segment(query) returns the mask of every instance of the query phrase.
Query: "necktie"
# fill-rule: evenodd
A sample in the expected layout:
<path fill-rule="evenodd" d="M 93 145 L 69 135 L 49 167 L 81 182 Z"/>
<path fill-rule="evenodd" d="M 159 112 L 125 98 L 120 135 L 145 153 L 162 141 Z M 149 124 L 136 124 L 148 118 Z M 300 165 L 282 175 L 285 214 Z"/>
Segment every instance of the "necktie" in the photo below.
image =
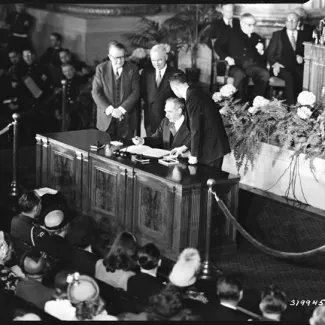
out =
<path fill-rule="evenodd" d="M 229 19 L 228 21 L 228 25 L 232 28 L 233 27 L 232 23 L 232 19 Z"/>
<path fill-rule="evenodd" d="M 120 75 L 119 74 L 118 68 L 116 71 L 116 80 L 119 79 Z"/>
<path fill-rule="evenodd" d="M 295 52 L 296 48 L 296 42 L 294 34 L 294 31 L 293 33 L 292 31 L 290 41 L 293 49 Z"/>
<path fill-rule="evenodd" d="M 156 82 L 157 88 L 158 88 L 161 82 L 161 72 L 162 71 L 158 70 L 158 74 Z"/>
<path fill-rule="evenodd" d="M 173 136 L 175 136 L 176 132 L 175 124 L 174 123 L 170 123 L 170 130 Z"/>

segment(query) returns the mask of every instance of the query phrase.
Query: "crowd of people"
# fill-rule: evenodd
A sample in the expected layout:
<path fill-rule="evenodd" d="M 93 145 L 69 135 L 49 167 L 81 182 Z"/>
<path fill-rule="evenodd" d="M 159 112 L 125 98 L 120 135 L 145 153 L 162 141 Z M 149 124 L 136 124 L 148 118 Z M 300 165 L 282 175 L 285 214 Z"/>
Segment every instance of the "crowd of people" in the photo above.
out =
<path fill-rule="evenodd" d="M 30 303 L 41 311 L 51 315 L 60 320 L 150 320 L 162 321 L 171 320 L 257 321 L 284 321 L 288 302 L 285 293 L 275 285 L 270 285 L 262 291 L 259 306 L 260 313 L 252 312 L 241 306 L 246 288 L 241 278 L 233 274 L 223 274 L 214 282 L 208 285 L 214 289 L 207 291 L 200 280 L 201 260 L 200 253 L 196 248 L 188 247 L 183 250 L 167 275 L 160 273 L 163 257 L 159 248 L 153 243 L 147 243 L 141 246 L 134 235 L 126 230 L 111 238 L 100 236 L 100 230 L 92 220 L 78 219 L 70 209 L 61 193 L 47 188 L 32 190 L 26 190 L 18 200 L 20 213 L 12 219 L 9 234 L 0 230 L 0 288 Z M 317 306 L 310 324 L 324 324 L 325 310 L 324 306 Z M 42 313 L 32 313 L 26 308 L 26 319 L 42 319 Z"/>

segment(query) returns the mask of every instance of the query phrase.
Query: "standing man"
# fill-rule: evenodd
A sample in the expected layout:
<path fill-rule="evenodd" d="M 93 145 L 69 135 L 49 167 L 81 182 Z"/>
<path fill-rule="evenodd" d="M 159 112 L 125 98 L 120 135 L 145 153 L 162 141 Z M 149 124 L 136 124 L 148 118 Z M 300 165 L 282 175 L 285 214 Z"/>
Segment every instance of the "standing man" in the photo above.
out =
<path fill-rule="evenodd" d="M 150 56 L 153 67 L 145 68 L 142 72 L 140 79 L 140 85 L 141 97 L 144 102 L 144 124 L 147 136 L 149 137 L 153 135 L 159 126 L 164 116 L 164 110 L 166 99 L 172 97 L 173 93 L 169 84 L 169 77 L 174 73 L 181 71 L 172 67 L 167 64 L 167 60 L 168 56 L 166 52 L 166 46 L 163 44 L 156 44 L 150 51 Z"/>
<path fill-rule="evenodd" d="M 50 42 L 51 46 L 46 49 L 45 53 L 41 56 L 40 61 L 42 64 L 47 65 L 52 65 L 56 67 L 59 67 L 61 63 L 60 59 L 59 54 L 62 49 L 62 35 L 56 32 L 52 32 L 50 36 Z"/>
<path fill-rule="evenodd" d="M 304 38 L 306 38 L 307 42 L 312 42 L 313 40 L 313 30 L 314 30 L 313 26 L 310 25 L 306 23 L 307 17 L 308 15 L 304 8 L 300 7 L 299 7 L 295 9 L 294 10 L 293 12 L 297 14 L 300 18 L 297 28 L 297 30 L 298 30 L 302 31 L 305 35 L 304 34 Z"/>
<path fill-rule="evenodd" d="M 185 99 L 186 103 L 185 103 L 188 114 L 191 134 L 191 144 L 189 162 L 191 164 L 197 164 L 198 162 L 214 168 L 221 169 L 223 161 L 223 157 L 230 152 L 230 148 L 227 135 L 223 123 L 221 116 L 211 96 L 207 94 L 202 90 L 193 86 L 189 86 L 186 80 L 186 76 L 182 73 L 177 73 L 170 77 L 170 84 L 171 88 L 177 97 Z"/>
<path fill-rule="evenodd" d="M 97 66 L 95 76 L 93 81 L 92 96 L 97 106 L 97 128 L 102 131 L 107 132 L 114 137 L 131 139 L 136 129 L 136 106 L 140 98 L 140 81 L 139 72 L 137 66 L 130 62 L 125 62 L 126 49 L 123 44 L 114 41 L 109 44 L 108 50 L 109 52 L 108 56 L 110 60 L 102 63 Z"/>
<path fill-rule="evenodd" d="M 294 105 L 298 95 L 302 90 L 303 80 L 303 63 L 304 47 L 303 43 L 307 41 L 307 35 L 302 31 L 297 29 L 300 16 L 293 12 L 288 14 L 285 24 L 286 26 L 281 30 L 273 33 L 267 52 L 268 61 L 269 61 L 273 69 L 273 74 L 284 80 L 286 85 L 285 91 L 287 104 L 290 105 Z"/>
<path fill-rule="evenodd" d="M 269 73 L 266 67 L 266 57 L 264 51 L 264 46 L 261 38 L 258 34 L 254 33 L 254 29 L 256 21 L 253 15 L 247 13 L 240 16 L 240 29 L 229 29 L 214 43 L 214 49 L 221 60 L 226 60 L 231 67 L 228 75 L 234 78 L 234 85 L 238 90 L 238 94 L 241 99 L 245 99 L 248 82 L 248 77 L 252 77 L 254 83 L 253 96 L 265 96 L 266 89 L 268 85 L 269 77 Z"/>

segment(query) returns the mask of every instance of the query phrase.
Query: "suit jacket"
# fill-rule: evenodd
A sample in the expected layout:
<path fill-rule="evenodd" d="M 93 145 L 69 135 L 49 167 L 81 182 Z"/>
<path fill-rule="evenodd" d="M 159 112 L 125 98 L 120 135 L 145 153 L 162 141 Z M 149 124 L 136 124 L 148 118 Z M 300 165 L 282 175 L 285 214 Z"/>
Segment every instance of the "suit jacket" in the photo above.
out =
<path fill-rule="evenodd" d="M 165 286 L 160 280 L 155 277 L 145 273 L 138 273 L 128 279 L 127 288 L 127 292 L 131 294 L 132 295 L 144 300 L 148 299 L 151 296 L 160 293 L 160 292 Z"/>
<path fill-rule="evenodd" d="M 156 71 L 153 67 L 144 69 L 142 72 L 140 79 L 140 85 L 141 97 L 144 101 L 144 123 L 146 128 L 150 127 L 153 134 L 156 131 L 165 115 L 164 109 L 166 100 L 171 97 L 175 96 L 169 85 L 169 77 L 174 73 L 181 71 L 167 65 L 165 73 L 158 88 L 157 89 L 156 82 Z"/>
<path fill-rule="evenodd" d="M 169 119 L 165 117 L 156 131 L 151 137 L 144 138 L 145 144 L 152 147 L 156 147 L 168 150 L 172 150 L 174 148 L 179 147 L 183 145 L 187 146 L 188 149 L 190 149 L 191 139 L 191 135 L 190 130 L 188 126 L 188 121 L 186 117 L 184 121 L 172 140 L 172 143 L 171 140 L 170 124 Z"/>
<path fill-rule="evenodd" d="M 97 128 L 102 131 L 106 131 L 111 123 L 112 117 L 111 115 L 107 116 L 105 113 L 106 108 L 113 103 L 114 94 L 113 83 L 114 74 L 111 61 L 107 61 L 100 64 L 96 67 L 96 72 L 93 80 L 92 89 L 92 96 L 97 106 Z M 135 108 L 140 98 L 140 87 L 138 67 L 134 64 L 130 62 L 126 62 L 123 67 L 123 71 L 121 77 L 122 100 L 120 105 L 126 110 L 130 120 L 135 116 L 136 110 Z"/>
<path fill-rule="evenodd" d="M 243 322 L 248 321 L 249 317 L 250 319 L 251 317 L 237 310 L 232 309 L 228 307 L 224 306 L 220 304 L 220 305 L 216 307 L 215 312 L 215 320 L 220 321 L 239 321 Z"/>
<path fill-rule="evenodd" d="M 226 25 L 222 17 L 213 21 L 210 28 L 210 38 L 213 39 L 219 39 L 227 30 L 232 28 L 235 29 L 240 29 L 240 26 L 239 19 L 235 18 L 232 19 L 233 28 L 228 25 Z"/>
<path fill-rule="evenodd" d="M 300 28 L 300 31 L 302 31 L 304 35 L 304 39 L 306 39 L 306 42 L 311 42 L 313 41 L 313 37 L 312 37 L 313 35 L 314 27 L 308 24 L 303 24 L 302 28 Z"/>
<path fill-rule="evenodd" d="M 249 64 L 258 64 L 262 66 L 266 66 L 266 57 L 265 53 L 262 55 L 259 54 L 255 46 L 260 42 L 264 43 L 264 39 L 255 33 L 252 33 L 250 38 L 239 28 L 234 28 L 232 29 L 228 28 L 214 44 L 214 48 L 218 56 L 223 60 L 227 57 L 232 57 L 235 61 L 235 65 L 243 66 Z"/>
<path fill-rule="evenodd" d="M 208 164 L 224 156 L 230 152 L 230 148 L 228 139 L 221 116 L 217 107 L 211 96 L 206 93 L 202 90 L 191 85 L 187 90 L 186 95 L 186 105 L 191 133 L 191 155 L 197 157 L 199 162 L 203 164 Z"/>
<path fill-rule="evenodd" d="M 285 27 L 282 30 L 274 32 L 271 39 L 270 43 L 267 49 L 267 58 L 271 65 L 278 62 L 284 66 L 288 70 L 294 70 L 298 64 L 296 60 L 296 55 L 304 56 L 304 47 L 303 42 L 307 41 L 306 34 L 301 31 L 298 31 L 298 35 L 296 43 L 296 48 L 295 52 L 289 40 Z"/>

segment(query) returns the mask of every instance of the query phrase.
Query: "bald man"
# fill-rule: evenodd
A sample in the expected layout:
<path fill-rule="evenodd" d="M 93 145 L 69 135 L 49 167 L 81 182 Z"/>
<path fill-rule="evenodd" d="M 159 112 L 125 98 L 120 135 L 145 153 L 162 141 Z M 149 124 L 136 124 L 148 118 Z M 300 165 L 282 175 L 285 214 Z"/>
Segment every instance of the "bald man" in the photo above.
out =
<path fill-rule="evenodd" d="M 230 67 L 229 76 L 234 77 L 234 85 L 238 90 L 237 96 L 243 100 L 247 100 L 246 94 L 248 82 L 248 77 L 252 77 L 254 83 L 253 96 L 265 96 L 266 89 L 268 85 L 269 77 L 269 73 L 266 67 L 266 57 L 265 57 L 263 40 L 259 35 L 254 32 L 256 21 L 253 15 L 246 13 L 240 16 L 240 28 L 227 29 L 215 43 L 214 48 L 221 60 L 227 61 Z"/>
<path fill-rule="evenodd" d="M 298 24 L 297 29 L 298 30 L 302 31 L 305 35 L 306 39 L 310 42 L 312 42 L 313 38 L 312 37 L 314 28 L 310 25 L 306 23 L 306 22 L 308 15 L 305 9 L 301 7 L 298 7 L 293 10 L 294 14 L 295 12 L 298 16 L 299 14 L 300 19 Z"/>
<path fill-rule="evenodd" d="M 295 105 L 298 94 L 302 91 L 303 76 L 304 52 L 303 43 L 307 41 L 307 37 L 305 33 L 297 29 L 300 18 L 296 13 L 293 12 L 288 14 L 285 23 L 285 27 L 281 30 L 273 33 L 267 52 L 267 57 L 272 67 L 273 74 L 284 80 L 286 84 L 285 95 L 286 93 L 286 100 L 288 105 Z"/>
<path fill-rule="evenodd" d="M 147 137 L 152 136 L 156 131 L 165 115 L 165 104 L 166 100 L 174 95 L 169 84 L 169 78 L 174 72 L 179 72 L 181 71 L 170 66 L 167 62 L 168 57 L 165 44 L 157 44 L 150 49 L 150 56 L 152 67 L 144 69 L 141 74 L 140 81 L 140 89 L 141 97 L 144 102 L 144 124 Z"/>

